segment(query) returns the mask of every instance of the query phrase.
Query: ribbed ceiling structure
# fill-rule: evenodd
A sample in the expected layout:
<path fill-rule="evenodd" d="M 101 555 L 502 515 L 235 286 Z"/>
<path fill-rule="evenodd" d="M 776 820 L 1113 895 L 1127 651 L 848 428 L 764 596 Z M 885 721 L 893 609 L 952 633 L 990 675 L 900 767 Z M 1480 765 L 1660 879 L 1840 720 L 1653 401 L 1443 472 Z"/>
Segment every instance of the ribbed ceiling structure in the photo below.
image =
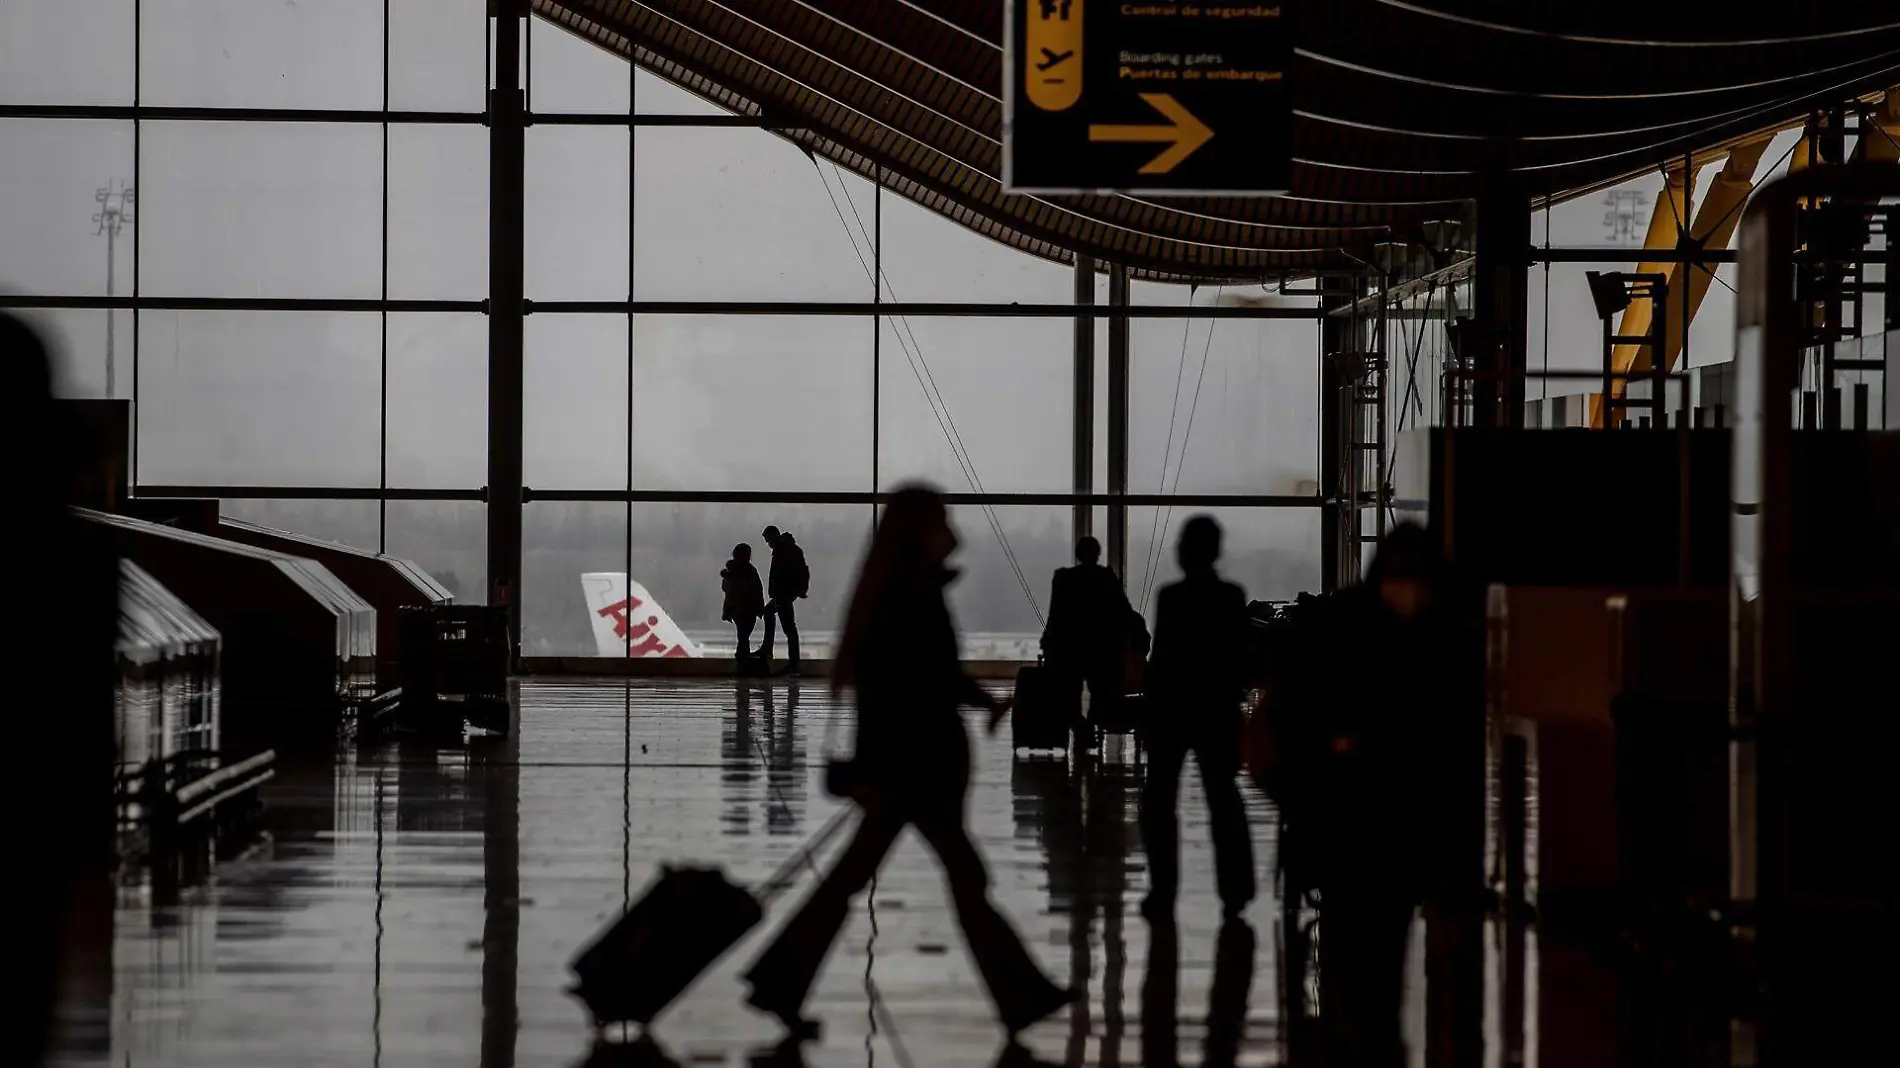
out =
<path fill-rule="evenodd" d="M 1422 222 L 1461 216 L 1463 203 L 1503 176 L 1536 197 L 1595 186 L 1755 131 L 1787 125 L 1813 110 L 1900 82 L 1900 6 L 1891 0 L 1758 4 L 1728 0 L 1663 0 L 1652 7 L 1577 0 L 1288 0 L 1296 36 L 1292 191 L 1280 198 L 1031 197 L 1005 194 L 1000 186 L 1003 0 L 531 0 L 533 11 L 735 112 L 761 117 L 801 146 L 996 239 L 1063 261 L 1079 251 L 1164 279 L 1262 280 L 1353 263 L 1377 243 L 1413 237 Z"/>

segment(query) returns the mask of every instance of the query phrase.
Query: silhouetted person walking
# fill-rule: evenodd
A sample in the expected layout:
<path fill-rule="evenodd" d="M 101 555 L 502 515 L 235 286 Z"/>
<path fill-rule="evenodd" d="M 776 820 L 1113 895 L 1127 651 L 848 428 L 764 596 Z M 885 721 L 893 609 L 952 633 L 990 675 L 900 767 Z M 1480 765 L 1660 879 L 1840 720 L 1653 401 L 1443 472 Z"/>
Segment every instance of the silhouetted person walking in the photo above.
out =
<path fill-rule="evenodd" d="M 723 599 L 722 618 L 735 626 L 736 648 L 735 657 L 739 671 L 745 672 L 755 659 L 749 639 L 756 623 L 765 610 L 764 589 L 756 567 L 751 562 L 752 552 L 749 544 L 741 543 L 734 546 L 732 555 L 721 572 Z"/>
<path fill-rule="evenodd" d="M 40 772 L 7 775 L 9 811 L 17 814 L 8 848 L 31 867 L 12 880 L 16 895 L 9 969 L 16 978 L 0 1028 L 0 1064 L 40 1064 L 63 977 L 84 985 L 103 967 L 109 993 L 115 823 L 113 702 L 119 585 L 117 554 L 105 529 L 77 519 L 71 510 L 100 460 L 95 436 L 52 395 L 53 367 L 47 346 L 26 323 L 0 312 L 0 455 L 7 464 L 9 545 L 18 563 L 8 581 L 12 610 L 5 614 L 5 647 L 21 654 L 30 649 L 35 677 L 52 680 L 58 694 L 57 709 L 25 709 L 14 717 L 12 744 Z"/>
<path fill-rule="evenodd" d="M 1194 753 L 1211 817 L 1219 892 L 1226 917 L 1237 917 L 1255 896 L 1256 885 L 1249 829 L 1237 782 L 1241 719 L 1240 704 L 1245 684 L 1246 599 L 1241 587 L 1220 578 L 1214 569 L 1221 550 L 1221 528 L 1211 517 L 1197 515 L 1185 524 L 1176 550 L 1184 578 L 1159 590 L 1148 690 L 1153 706 L 1147 727 L 1150 761 L 1140 814 L 1152 888 L 1142 910 L 1150 919 L 1172 914 L 1179 878 L 1178 805 L 1181 773 L 1188 753 Z"/>
<path fill-rule="evenodd" d="M 761 534 L 772 553 L 767 586 L 768 602 L 765 607 L 765 632 L 760 656 L 769 671 L 774 646 L 775 624 L 783 629 L 787 645 L 788 659 L 787 674 L 797 674 L 800 666 L 800 650 L 796 616 L 796 601 L 809 595 L 810 573 L 803 551 L 789 532 L 782 532 L 775 526 L 767 526 Z"/>
<path fill-rule="evenodd" d="M 1327 654 L 1334 679 L 1349 665 L 1377 665 L 1353 675 L 1353 685 L 1322 707 L 1326 741 L 1315 789 L 1314 861 L 1321 895 L 1321 1017 L 1328 1068 L 1396 1068 L 1406 1063 L 1400 1021 L 1404 963 L 1414 914 L 1458 870 L 1458 785 L 1464 769 L 1480 772 L 1464 751 L 1482 743 L 1460 724 L 1461 709 L 1473 728 L 1482 727 L 1465 624 L 1454 602 L 1444 563 L 1424 529 L 1407 523 L 1389 532 L 1362 584 L 1343 594 L 1331 626 Z"/>
<path fill-rule="evenodd" d="M 956 576 L 945 564 L 958 544 L 940 496 L 927 488 L 909 487 L 897 492 L 884 512 L 859 578 L 834 663 L 833 691 L 852 686 L 857 704 L 856 749 L 847 774 L 838 777 L 863 812 L 857 831 L 832 868 L 747 973 L 751 1006 L 778 1017 L 794 1034 L 812 1034 L 816 1026 L 801 1018 L 807 995 L 848 915 L 851 898 L 867 885 L 905 826 L 913 826 L 940 859 L 970 951 L 1006 1030 L 1013 1034 L 1066 1005 L 1069 995 L 1046 978 L 1023 942 L 988 897 L 988 874 L 964 823 L 971 750 L 958 707 L 968 704 L 989 709 L 992 731 L 1007 710 L 963 672 L 944 589 Z"/>
<path fill-rule="evenodd" d="M 1076 565 L 1056 570 L 1052 578 L 1050 612 L 1040 643 L 1048 668 L 1058 681 L 1067 706 L 1079 713 L 1081 688 L 1086 681 L 1092 707 L 1099 709 L 1123 697 L 1125 668 L 1122 656 L 1128 645 L 1128 620 L 1132 611 L 1121 583 L 1112 571 L 1100 565 L 1101 545 L 1094 537 L 1084 537 L 1075 546 Z"/>

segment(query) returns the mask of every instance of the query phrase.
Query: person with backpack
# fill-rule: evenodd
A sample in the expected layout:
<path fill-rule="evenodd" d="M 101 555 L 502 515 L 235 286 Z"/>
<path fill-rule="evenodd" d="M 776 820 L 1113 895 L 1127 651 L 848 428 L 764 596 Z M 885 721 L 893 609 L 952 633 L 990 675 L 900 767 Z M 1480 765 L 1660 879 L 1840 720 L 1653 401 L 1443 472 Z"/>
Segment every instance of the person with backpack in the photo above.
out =
<path fill-rule="evenodd" d="M 749 544 L 741 543 L 734 547 L 732 555 L 720 573 L 723 598 L 722 619 L 733 624 L 736 632 L 735 661 L 742 674 L 756 661 L 750 645 L 750 636 L 759 618 L 765 611 L 764 589 L 756 567 L 751 562 L 752 551 Z"/>
<path fill-rule="evenodd" d="M 768 525 L 761 533 L 772 554 L 766 590 L 769 599 L 764 608 L 765 633 L 759 657 L 768 671 L 771 665 L 776 627 L 783 627 L 788 651 L 788 664 L 783 674 L 796 675 L 800 670 L 800 649 L 794 602 L 809 596 L 810 572 L 803 552 L 789 532 L 783 532 L 774 525 Z"/>

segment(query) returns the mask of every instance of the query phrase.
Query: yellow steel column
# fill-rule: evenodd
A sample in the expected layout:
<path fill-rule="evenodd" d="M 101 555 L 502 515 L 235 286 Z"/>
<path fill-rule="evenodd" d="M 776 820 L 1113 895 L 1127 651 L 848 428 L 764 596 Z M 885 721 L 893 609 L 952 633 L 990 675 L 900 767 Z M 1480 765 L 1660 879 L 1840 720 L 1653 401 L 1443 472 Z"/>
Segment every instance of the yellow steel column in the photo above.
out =
<path fill-rule="evenodd" d="M 1769 142 L 1768 137 L 1736 145 L 1699 204 L 1689 231 L 1694 241 L 1708 249 L 1722 249 L 1728 246 L 1740 221 L 1742 206 L 1753 189 L 1753 176 Z M 1699 264 L 1685 274 L 1679 265 L 1646 263 L 1637 267 L 1639 272 L 1663 271 L 1669 280 L 1668 311 L 1662 357 L 1665 369 L 1673 369 L 1682 351 L 1684 338 L 1712 283 L 1713 269 Z M 1648 301 L 1633 303 L 1625 312 L 1618 334 L 1644 333 L 1650 327 L 1652 309 Z M 1618 370 L 1649 370 L 1647 354 L 1637 345 L 1616 345 L 1612 365 Z M 1602 426 L 1601 395 L 1593 398 L 1592 426 Z M 1688 285 L 1687 317 L 1680 313 L 1683 306 L 1681 285 Z M 1619 397 L 1626 382 L 1611 385 Z M 1668 209 L 1659 203 L 1658 216 Z M 1651 238 L 1655 237 L 1656 225 L 1652 221 Z M 1682 186 L 1672 183 L 1672 193 Z"/>
<path fill-rule="evenodd" d="M 1673 248 L 1678 245 L 1680 232 L 1687 227 L 1686 208 L 1691 178 L 1681 164 L 1666 170 L 1663 190 L 1655 204 L 1643 247 L 1647 250 Z M 1652 310 L 1648 301 L 1638 301 L 1631 304 L 1624 312 L 1615 332 L 1620 335 L 1639 335 L 1650 330 Z M 1619 372 L 1644 369 L 1634 367 L 1639 351 L 1637 346 L 1615 346 L 1612 358 L 1613 369 Z M 1590 426 L 1603 427 L 1603 398 L 1601 394 L 1592 394 Z M 1653 262 L 1640 262 L 1635 269 L 1636 273 L 1666 273 L 1670 265 Z M 1622 383 L 1614 387 L 1618 396 L 1622 393 Z"/>
<path fill-rule="evenodd" d="M 1734 147 L 1724 167 L 1713 180 L 1696 212 L 1691 235 L 1707 249 L 1722 249 L 1728 246 L 1739 224 L 1743 205 L 1753 190 L 1753 175 L 1769 142 L 1764 139 Z M 1681 309 L 1679 279 L 1688 286 L 1687 319 L 1676 313 L 1667 321 L 1663 355 L 1665 369 L 1673 369 L 1683 350 L 1685 336 L 1714 279 L 1713 267 L 1697 264 L 1683 274 L 1682 265 L 1672 266 L 1670 304 L 1672 311 Z"/>

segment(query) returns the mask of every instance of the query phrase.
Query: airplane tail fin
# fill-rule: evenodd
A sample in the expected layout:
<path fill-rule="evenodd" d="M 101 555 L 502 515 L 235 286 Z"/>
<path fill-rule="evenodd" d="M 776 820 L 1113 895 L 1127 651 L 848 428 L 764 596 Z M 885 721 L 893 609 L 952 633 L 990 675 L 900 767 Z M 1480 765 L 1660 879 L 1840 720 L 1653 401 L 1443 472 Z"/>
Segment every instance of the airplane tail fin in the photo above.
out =
<path fill-rule="evenodd" d="M 607 657 L 660 658 L 696 658 L 704 655 L 644 586 L 630 580 L 624 572 L 582 573 L 581 580 L 599 656 Z"/>

